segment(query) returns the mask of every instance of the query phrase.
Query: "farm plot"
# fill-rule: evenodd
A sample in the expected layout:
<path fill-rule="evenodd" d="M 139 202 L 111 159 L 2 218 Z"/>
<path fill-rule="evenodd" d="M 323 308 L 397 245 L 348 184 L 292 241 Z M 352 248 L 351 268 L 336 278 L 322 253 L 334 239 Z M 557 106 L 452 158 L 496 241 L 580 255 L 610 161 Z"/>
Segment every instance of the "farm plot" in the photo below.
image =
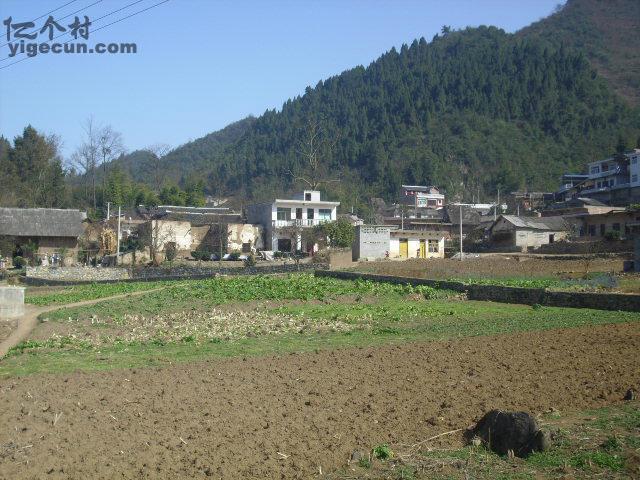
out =
<path fill-rule="evenodd" d="M 425 287 L 416 287 L 361 281 L 352 282 L 306 275 L 294 275 L 285 277 L 240 277 L 179 283 L 141 295 L 108 300 L 93 305 L 64 309 L 46 314 L 29 339 L 14 348 L 0 367 L 0 374 L 6 374 L 155 365 L 165 362 L 188 361 L 208 356 L 258 355 L 275 352 L 307 351 L 319 348 L 351 347 L 420 340 L 441 340 L 466 336 L 494 335 L 522 331 L 564 328 L 633 321 L 637 317 L 633 313 L 605 312 L 583 309 L 542 308 L 467 301 L 457 293 Z"/>
<path fill-rule="evenodd" d="M 638 384 L 640 329 L 636 323 L 563 330 L 536 331 L 442 341 L 406 343 L 273 356 L 218 359 L 152 368 L 36 375 L 0 380 L 0 424 L 8 426 L 0 431 L 0 478 L 222 478 L 227 479 L 330 478 L 434 478 L 428 474 L 421 477 L 418 463 L 407 464 L 403 474 L 391 461 L 411 451 L 411 446 L 443 433 L 463 428 L 491 408 L 526 410 L 536 414 L 552 410 L 562 415 L 575 410 L 605 407 L 620 401 L 626 389 Z M 520 464 L 494 457 L 486 461 L 484 473 L 477 478 L 532 478 L 555 477 L 560 473 L 578 478 L 600 473 L 605 478 L 633 478 L 633 459 L 627 451 L 629 438 L 637 433 L 637 423 L 619 438 L 620 451 L 609 452 L 591 444 L 582 456 L 564 465 L 563 458 L 571 458 L 561 436 L 546 460 L 548 467 L 530 460 Z M 441 441 L 421 443 L 425 466 L 436 464 L 437 448 L 448 466 L 456 454 L 445 450 L 462 448 L 459 435 L 447 435 Z M 354 450 L 367 453 L 385 443 L 396 456 L 373 470 L 348 463 Z M 465 478 L 464 462 L 455 476 L 451 471 L 447 478 Z M 610 469 L 589 459 L 613 460 Z M 471 460 L 472 474 L 479 469 Z"/>
<path fill-rule="evenodd" d="M 10 427 L 0 430 L 0 478 L 328 478 L 467 478 L 541 478 L 558 476 L 558 468 L 575 477 L 597 474 L 608 478 L 633 478 L 637 403 L 627 403 L 625 427 L 605 424 L 585 445 L 582 433 L 560 436 L 549 454 L 519 463 L 462 446 L 460 434 L 438 435 L 463 428 L 492 408 L 571 414 L 584 409 L 609 407 L 619 402 L 630 386 L 638 390 L 640 323 L 634 313 L 538 307 L 470 301 L 451 291 L 295 275 L 278 277 L 233 277 L 175 283 L 141 295 L 105 300 L 97 304 L 47 313 L 29 338 L 0 363 L 0 424 Z M 383 446 L 395 455 L 383 460 L 371 458 L 372 451 Z M 354 450 L 370 463 L 350 462 Z M 571 454 L 572 445 L 584 451 L 582 456 Z M 614 436 L 607 449 L 599 445 Z M 90 295 L 106 296 L 99 289 Z"/>

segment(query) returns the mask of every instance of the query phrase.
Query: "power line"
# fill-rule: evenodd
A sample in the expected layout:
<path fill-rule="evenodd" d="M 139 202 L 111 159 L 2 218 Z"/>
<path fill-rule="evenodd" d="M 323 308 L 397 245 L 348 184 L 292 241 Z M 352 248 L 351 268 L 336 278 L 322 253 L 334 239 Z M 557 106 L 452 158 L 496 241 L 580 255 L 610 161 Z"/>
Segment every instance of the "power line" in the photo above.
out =
<path fill-rule="evenodd" d="M 146 0 L 137 0 L 120 8 L 95 19 L 90 23 L 93 24 L 100 20 L 119 12 Z M 70 32 L 66 31 L 52 38 L 49 42 L 51 42 L 59 38 L 70 34 Z M 0 59 L 0 63 L 7 60 L 11 57 L 4 57 L 6 58 Z M 84 8 L 88 8 L 98 3 L 104 0 L 99 0 L 90 6 Z M 47 41 L 43 43 L 48 43 Z M 96 30 L 92 30 L 95 32 Z"/>
<path fill-rule="evenodd" d="M 63 5 L 51 11 L 36 18 L 31 21 L 34 22 L 49 15 L 54 12 L 59 10 L 77 1 L 78 0 L 71 0 Z"/>
<path fill-rule="evenodd" d="M 94 33 L 107 27 L 118 23 L 134 16 L 152 9 L 158 6 L 168 2 L 170 0 L 164 0 L 151 6 L 139 11 L 133 13 L 127 16 L 121 18 L 115 21 L 100 27 L 91 31 Z M 21 62 L 36 57 L 30 57 L 28 56 L 19 60 L 6 65 L 0 67 L 0 70 L 4 69 Z M 103 18 L 123 9 L 128 7 L 123 7 L 123 8 L 99 18 Z M 70 39 L 62 43 L 63 46 L 76 39 Z M 138 3 L 144 0 L 139 0 L 128 6 Z"/>
<path fill-rule="evenodd" d="M 60 21 L 70 17 L 97 4 L 105 0 L 97 0 L 97 1 L 72 13 L 58 19 Z M 35 33 L 39 30 L 38 29 L 34 30 L 34 31 L 26 33 L 26 35 L 33 34 L 31 33 Z M 8 42 L 0 46 L 0 48 L 7 46 L 8 44 L 12 42 Z M 43 16 L 41 17 L 37 17 L 40 18 L 45 17 Z M 4 59 L 0 60 L 0 61 L 4 61 Z M 63 34 L 62 35 L 66 34 L 66 32 Z M 57 38 L 59 37 L 54 37 Z"/>

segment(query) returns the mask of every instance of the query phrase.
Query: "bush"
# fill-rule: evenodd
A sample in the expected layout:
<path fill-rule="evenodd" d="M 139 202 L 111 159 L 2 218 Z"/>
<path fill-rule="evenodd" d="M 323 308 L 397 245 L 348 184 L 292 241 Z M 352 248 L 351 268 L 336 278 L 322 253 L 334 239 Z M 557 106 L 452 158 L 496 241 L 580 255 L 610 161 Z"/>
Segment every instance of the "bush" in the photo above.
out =
<path fill-rule="evenodd" d="M 165 257 L 167 261 L 172 262 L 176 259 L 178 251 L 177 246 L 175 242 L 170 242 L 166 244 L 165 253 Z"/>
<path fill-rule="evenodd" d="M 207 251 L 193 251 L 192 250 L 191 255 L 195 260 L 210 260 L 211 256 L 211 253 Z"/>
<path fill-rule="evenodd" d="M 244 265 L 246 268 L 250 268 L 255 266 L 256 264 L 256 259 L 253 253 L 250 253 L 244 261 Z"/>
<path fill-rule="evenodd" d="M 235 251 L 231 253 L 230 254 L 228 258 L 231 261 L 238 261 L 241 254 L 241 252 Z"/>
<path fill-rule="evenodd" d="M 383 444 L 375 447 L 372 451 L 373 456 L 377 459 L 381 460 L 385 460 L 390 459 L 393 455 L 393 453 L 387 444 Z"/>
<path fill-rule="evenodd" d="M 26 260 L 21 256 L 17 256 L 13 258 L 13 264 L 15 268 L 23 268 L 26 264 Z"/>
<path fill-rule="evenodd" d="M 610 231 L 606 232 L 604 236 L 605 240 L 609 241 L 613 241 L 620 240 L 620 233 L 621 232 L 613 230 L 615 231 Z"/>

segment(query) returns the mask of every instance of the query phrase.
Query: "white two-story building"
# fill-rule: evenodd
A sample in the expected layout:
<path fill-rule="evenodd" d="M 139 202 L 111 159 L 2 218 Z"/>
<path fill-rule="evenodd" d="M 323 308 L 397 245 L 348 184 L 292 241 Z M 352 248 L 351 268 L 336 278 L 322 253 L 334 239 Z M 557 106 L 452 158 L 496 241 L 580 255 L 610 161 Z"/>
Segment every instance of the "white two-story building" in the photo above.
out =
<path fill-rule="evenodd" d="M 265 235 L 265 246 L 266 250 L 289 252 L 299 250 L 312 252 L 314 245 L 307 245 L 301 232 L 305 228 L 310 228 L 325 222 L 335 221 L 337 217 L 337 208 L 340 202 L 321 201 L 320 191 L 307 190 L 291 199 L 276 199 L 272 202 L 251 205 L 247 206 L 247 219 L 248 223 L 263 225 Z"/>

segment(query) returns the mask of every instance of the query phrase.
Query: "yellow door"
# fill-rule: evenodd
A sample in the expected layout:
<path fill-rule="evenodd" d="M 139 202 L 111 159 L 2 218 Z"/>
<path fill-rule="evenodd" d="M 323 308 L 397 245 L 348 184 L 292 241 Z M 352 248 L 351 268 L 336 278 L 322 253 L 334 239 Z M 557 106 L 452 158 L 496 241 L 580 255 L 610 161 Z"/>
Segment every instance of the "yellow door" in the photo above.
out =
<path fill-rule="evenodd" d="M 400 257 L 403 258 L 408 258 L 408 239 L 400 239 L 399 242 L 399 249 Z"/>
<path fill-rule="evenodd" d="M 426 258 L 426 241 L 424 240 L 420 240 L 420 258 Z"/>

